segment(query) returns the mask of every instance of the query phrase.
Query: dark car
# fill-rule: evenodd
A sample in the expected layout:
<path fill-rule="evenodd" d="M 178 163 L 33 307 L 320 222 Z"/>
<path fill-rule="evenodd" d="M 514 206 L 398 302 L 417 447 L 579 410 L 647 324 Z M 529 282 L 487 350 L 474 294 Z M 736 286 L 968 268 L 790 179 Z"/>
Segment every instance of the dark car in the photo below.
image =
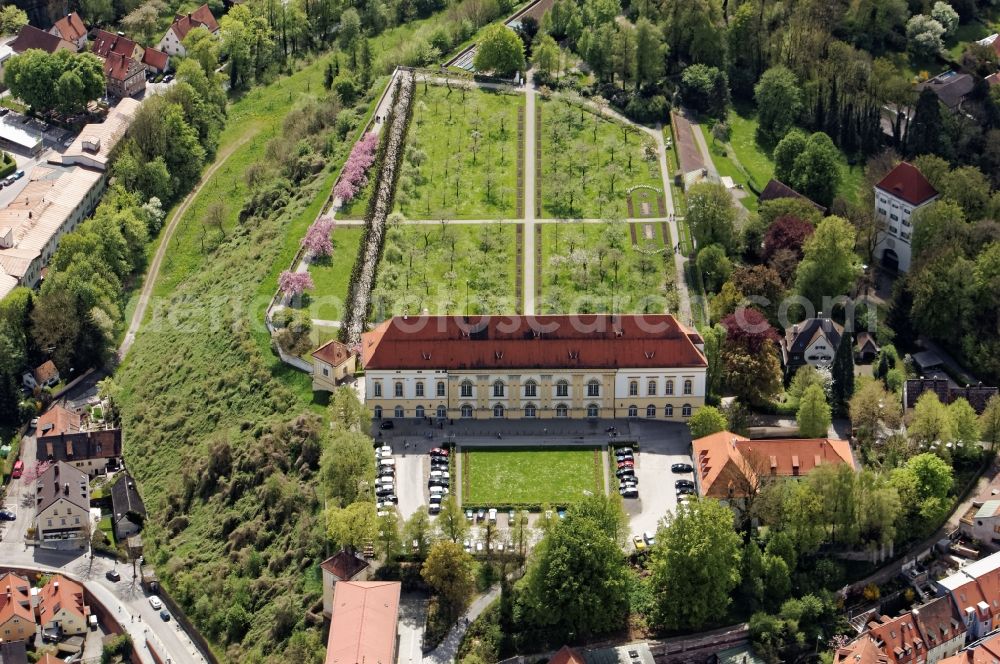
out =
<path fill-rule="evenodd" d="M 165 609 L 164 609 L 160 611 L 159 615 L 161 619 L 165 622 L 169 622 L 170 620 L 170 616 L 169 612 Z"/>
<path fill-rule="evenodd" d="M 634 469 L 630 467 L 625 467 L 624 468 L 620 468 L 616 471 L 616 475 L 619 479 L 625 476 L 634 476 Z"/>
<path fill-rule="evenodd" d="M 394 466 L 381 466 L 378 470 L 378 477 L 392 477 L 394 474 Z"/>
<path fill-rule="evenodd" d="M 694 483 L 690 480 L 683 479 L 675 481 L 675 488 L 694 488 Z"/>
<path fill-rule="evenodd" d="M 385 486 L 381 486 L 376 488 L 375 492 L 376 496 L 381 497 L 386 497 L 394 493 L 394 488 Z"/>
<path fill-rule="evenodd" d="M 394 422 L 391 420 L 384 420 L 379 426 L 380 429 L 385 430 L 394 428 Z"/>
<path fill-rule="evenodd" d="M 438 486 L 449 487 L 449 480 L 444 478 L 437 477 L 433 477 L 428 480 L 428 486 Z"/>
<path fill-rule="evenodd" d="M 0 520 L 5 521 L 12 521 L 16 520 L 16 515 L 12 512 L 8 510 L 0 510 Z"/>
<path fill-rule="evenodd" d="M 431 466 L 434 467 L 448 468 L 450 465 L 446 457 L 431 457 Z"/>
<path fill-rule="evenodd" d="M 615 455 L 622 454 L 633 454 L 633 449 L 630 447 L 623 447 L 615 450 Z"/>
<path fill-rule="evenodd" d="M 685 495 L 694 495 L 694 487 L 678 487 L 676 491 L 678 496 Z"/>
<path fill-rule="evenodd" d="M 619 454 L 615 456 L 617 461 L 629 460 L 633 460 L 634 456 L 631 454 Z"/>
<path fill-rule="evenodd" d="M 620 495 L 624 498 L 638 498 L 638 492 L 637 488 L 623 487 L 620 491 Z"/>
<path fill-rule="evenodd" d="M 684 463 L 676 463 L 671 466 L 671 470 L 676 473 L 688 473 L 693 472 L 693 468 L 690 464 Z"/>
<path fill-rule="evenodd" d="M 105 576 L 109 581 L 116 582 L 120 581 L 120 576 L 119 572 L 115 569 L 111 569 L 106 572 Z"/>

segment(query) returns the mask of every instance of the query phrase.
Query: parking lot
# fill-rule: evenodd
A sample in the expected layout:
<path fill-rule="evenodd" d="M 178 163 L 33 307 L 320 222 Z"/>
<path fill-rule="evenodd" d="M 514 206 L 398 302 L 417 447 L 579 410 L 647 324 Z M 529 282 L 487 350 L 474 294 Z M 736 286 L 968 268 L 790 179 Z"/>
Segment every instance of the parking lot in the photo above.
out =
<path fill-rule="evenodd" d="M 376 423 L 374 435 L 378 444 L 391 446 L 396 469 L 396 491 L 399 513 L 404 520 L 428 505 L 427 481 L 430 468 L 429 452 L 433 448 L 459 443 L 491 444 L 503 446 L 584 445 L 632 444 L 635 449 L 635 474 L 638 479 L 639 497 L 624 500 L 633 536 L 656 530 L 664 516 L 676 510 L 677 500 L 675 480 L 693 478 L 692 474 L 679 474 L 671 472 L 671 465 L 678 463 L 692 464 L 689 429 L 684 424 L 637 420 L 595 421 L 511 420 L 457 421 L 453 424 L 430 424 L 425 421 L 396 420 L 392 429 L 380 430 Z M 505 543 L 511 538 L 506 510 L 498 514 L 496 529 Z M 485 529 L 474 514 L 470 544 L 485 541 Z M 530 523 L 536 540 L 539 535 L 538 522 L 544 515 L 531 514 Z M 457 490 L 460 475 L 457 471 L 452 479 L 451 491 Z M 611 427 L 617 428 L 618 436 L 612 439 L 606 431 Z"/>

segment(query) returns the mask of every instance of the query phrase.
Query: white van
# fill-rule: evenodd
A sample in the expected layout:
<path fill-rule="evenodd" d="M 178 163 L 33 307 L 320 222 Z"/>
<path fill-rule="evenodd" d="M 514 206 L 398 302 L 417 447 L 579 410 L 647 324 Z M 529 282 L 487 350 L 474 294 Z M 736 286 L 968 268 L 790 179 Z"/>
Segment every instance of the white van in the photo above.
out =
<path fill-rule="evenodd" d="M 489 511 L 489 520 L 491 524 L 496 524 L 497 520 L 497 514 L 498 512 L 496 508 L 491 508 Z"/>
<path fill-rule="evenodd" d="M 378 464 L 381 466 L 390 466 L 390 467 L 395 465 L 395 459 L 390 457 L 388 458 L 383 458 L 378 460 Z"/>

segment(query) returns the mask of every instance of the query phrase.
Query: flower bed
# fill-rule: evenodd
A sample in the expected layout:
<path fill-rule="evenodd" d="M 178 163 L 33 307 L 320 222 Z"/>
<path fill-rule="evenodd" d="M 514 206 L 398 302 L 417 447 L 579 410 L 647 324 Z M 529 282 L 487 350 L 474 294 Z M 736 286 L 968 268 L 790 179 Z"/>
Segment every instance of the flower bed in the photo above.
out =
<path fill-rule="evenodd" d="M 344 340 L 350 345 L 358 344 L 367 318 L 370 302 L 370 298 L 383 245 L 387 217 L 391 210 L 405 144 L 406 135 L 411 115 L 414 81 L 411 72 L 400 71 L 395 87 L 394 98 L 375 160 L 376 187 L 366 213 L 365 231 L 351 281 L 345 323 L 343 327 Z"/>

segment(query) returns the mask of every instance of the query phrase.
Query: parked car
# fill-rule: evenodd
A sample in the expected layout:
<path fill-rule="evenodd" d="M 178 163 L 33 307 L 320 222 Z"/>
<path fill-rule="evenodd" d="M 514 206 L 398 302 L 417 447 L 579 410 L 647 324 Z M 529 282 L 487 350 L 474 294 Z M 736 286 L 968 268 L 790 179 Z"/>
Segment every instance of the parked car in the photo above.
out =
<path fill-rule="evenodd" d="M 472 521 L 474 519 L 474 515 L 473 510 L 469 509 L 467 509 L 465 513 L 466 517 L 468 521 Z"/>
<path fill-rule="evenodd" d="M 170 620 L 170 615 L 167 610 L 164 609 L 160 611 L 159 615 L 161 619 L 165 622 L 169 622 Z"/>
<path fill-rule="evenodd" d="M 112 582 L 118 582 L 121 578 L 119 573 L 116 569 L 112 569 L 107 571 L 105 575 L 108 580 Z"/>
<path fill-rule="evenodd" d="M 680 487 L 676 489 L 677 496 L 688 495 L 693 495 L 695 491 L 693 487 Z"/>
<path fill-rule="evenodd" d="M 616 471 L 616 475 L 619 479 L 625 476 L 634 476 L 634 467 L 621 467 Z"/>
<path fill-rule="evenodd" d="M 442 501 L 442 496 L 440 495 L 435 494 L 430 496 L 429 501 L 430 504 L 436 504 L 434 503 L 440 504 Z"/>
<path fill-rule="evenodd" d="M 392 456 L 392 451 L 390 446 L 382 446 L 376 449 L 376 455 L 380 457 L 388 457 Z"/>
<path fill-rule="evenodd" d="M 655 533 L 651 531 L 645 531 L 642 536 L 646 543 L 650 546 L 655 546 Z"/>
<path fill-rule="evenodd" d="M 428 481 L 428 487 L 440 486 L 445 487 L 449 486 L 449 481 L 447 478 L 435 477 L 431 477 Z"/>
<path fill-rule="evenodd" d="M 5 185 L 9 186 L 9 185 L 13 184 L 16 180 L 16 178 L 12 175 L 7 177 L 4 180 Z"/>
<path fill-rule="evenodd" d="M 633 455 L 629 454 L 627 455 L 617 455 L 616 457 L 616 461 L 619 462 L 626 461 L 626 460 L 630 461 L 634 461 L 634 459 Z"/>
<path fill-rule="evenodd" d="M 616 455 L 621 454 L 633 454 L 633 449 L 630 447 L 620 447 L 622 448 L 617 448 L 615 451 Z"/>
<path fill-rule="evenodd" d="M 637 535 L 633 537 L 633 542 L 636 550 L 641 552 L 648 548 L 648 547 L 642 536 Z"/>
<path fill-rule="evenodd" d="M 432 470 L 429 475 L 430 478 L 438 478 L 446 480 L 450 479 L 449 472 L 445 471 L 436 470 Z"/>
<path fill-rule="evenodd" d="M 393 467 L 395 464 L 395 459 L 391 457 L 383 458 L 378 460 L 378 465 L 385 467 Z"/>
<path fill-rule="evenodd" d="M 154 610 L 159 610 L 163 608 L 162 602 L 158 596 L 154 595 L 149 597 L 149 602 L 151 606 Z"/>
<path fill-rule="evenodd" d="M 618 468 L 630 467 L 634 467 L 634 461 L 630 460 L 627 460 L 623 461 L 619 461 L 617 465 Z"/>
<path fill-rule="evenodd" d="M 476 542 L 476 546 L 475 546 L 477 554 L 478 553 L 482 553 L 484 549 L 484 547 L 483 542 L 479 541 L 481 542 Z"/>
<path fill-rule="evenodd" d="M 477 513 L 477 521 L 481 521 L 484 520 L 485 516 L 486 513 L 484 509 L 480 508 Z"/>
<path fill-rule="evenodd" d="M 491 508 L 488 513 L 489 522 L 496 525 L 497 520 L 497 516 L 498 512 L 496 508 Z"/>
<path fill-rule="evenodd" d="M 25 176 L 25 171 L 23 170 L 17 170 L 13 175 L 13 176 L 16 180 L 20 179 Z"/>
<path fill-rule="evenodd" d="M 694 482 L 690 480 L 684 479 L 680 479 L 675 482 L 675 488 L 694 488 Z"/>
<path fill-rule="evenodd" d="M 390 486 L 377 486 L 375 492 L 376 496 L 384 498 L 390 495 L 394 494 L 394 487 Z"/>
<path fill-rule="evenodd" d="M 163 83 L 168 84 L 175 78 L 172 74 L 167 74 L 162 80 Z"/>
<path fill-rule="evenodd" d="M 638 498 L 638 492 L 637 488 L 624 487 L 620 489 L 620 495 L 624 498 Z"/>
<path fill-rule="evenodd" d="M 430 450 L 430 455 L 434 456 L 447 457 L 449 454 L 448 450 L 441 448 L 434 448 Z"/>
<path fill-rule="evenodd" d="M 443 495 L 448 495 L 450 492 L 448 486 L 438 486 L 437 485 L 429 487 L 429 493 L 432 495 L 438 494 Z"/>
<path fill-rule="evenodd" d="M 394 429 L 394 422 L 391 420 L 384 420 L 379 426 L 380 429 L 385 430 Z"/>
<path fill-rule="evenodd" d="M 387 495 L 381 496 L 382 501 L 388 505 L 394 505 L 398 503 L 398 498 L 393 492 Z"/>
<path fill-rule="evenodd" d="M 472 548 L 472 545 L 470 540 L 469 539 L 465 539 L 463 543 L 464 550 L 467 552 L 471 552 Z"/>
<path fill-rule="evenodd" d="M 514 525 L 515 521 L 515 510 L 513 509 L 509 509 L 508 514 L 508 525 L 510 526 Z"/>
<path fill-rule="evenodd" d="M 431 468 L 437 470 L 449 470 L 450 465 L 446 457 L 431 457 Z"/>
<path fill-rule="evenodd" d="M 432 515 L 438 514 L 441 510 L 441 506 L 440 502 L 431 502 L 428 507 L 428 513 Z"/>
<path fill-rule="evenodd" d="M 676 463 L 671 466 L 671 470 L 676 473 L 688 473 L 693 472 L 693 468 L 690 464 L 684 463 Z"/>
<path fill-rule="evenodd" d="M 638 480 L 633 476 L 627 476 L 620 479 L 620 486 L 625 487 L 638 487 Z"/>
<path fill-rule="evenodd" d="M 393 466 L 385 465 L 387 466 L 380 466 L 378 469 L 378 475 L 381 477 L 391 477 L 395 475 L 395 470 Z"/>
<path fill-rule="evenodd" d="M 8 510 L 4 509 L 0 511 L 0 521 L 12 521 L 16 520 L 16 515 L 12 512 Z"/>

